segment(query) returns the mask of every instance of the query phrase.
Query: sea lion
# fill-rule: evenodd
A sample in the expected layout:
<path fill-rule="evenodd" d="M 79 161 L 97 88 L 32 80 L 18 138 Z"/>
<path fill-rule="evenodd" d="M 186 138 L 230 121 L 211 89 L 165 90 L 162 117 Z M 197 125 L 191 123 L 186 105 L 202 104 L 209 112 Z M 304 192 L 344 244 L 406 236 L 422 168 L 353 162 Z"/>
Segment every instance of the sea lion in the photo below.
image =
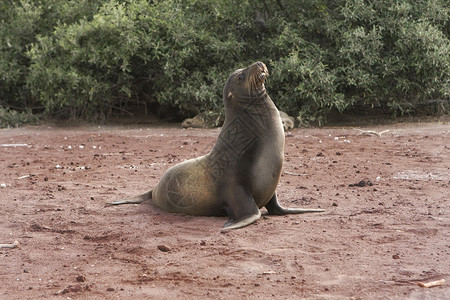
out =
<path fill-rule="evenodd" d="M 283 126 L 284 130 L 287 131 L 293 129 L 295 124 L 295 120 L 294 117 L 290 116 L 286 113 L 282 111 L 279 111 Z"/>
<path fill-rule="evenodd" d="M 280 179 L 283 161 L 285 137 L 282 124 L 278 110 L 267 93 L 264 84 L 269 71 L 264 63 L 256 62 L 248 67 L 234 71 L 226 81 L 223 92 L 223 100 L 225 108 L 225 120 L 215 145 L 211 151 L 206 155 L 183 162 L 168 169 L 157 184 L 152 190 L 133 198 L 111 203 L 109 205 L 140 203 L 151 199 L 153 204 L 169 212 L 175 212 L 193 215 L 216 216 L 228 215 L 229 219 L 224 225 L 224 229 L 234 229 L 244 227 L 258 220 L 261 215 L 260 208 L 266 207 L 268 214 L 281 215 L 314 212 L 322 212 L 322 209 L 283 208 L 279 205 L 275 191 Z"/>
<path fill-rule="evenodd" d="M 219 126 L 223 123 L 223 119 L 221 115 L 221 114 L 218 113 L 213 111 L 207 111 L 200 113 L 195 116 L 192 118 L 188 118 L 184 120 L 181 124 L 182 128 L 210 128 Z"/>

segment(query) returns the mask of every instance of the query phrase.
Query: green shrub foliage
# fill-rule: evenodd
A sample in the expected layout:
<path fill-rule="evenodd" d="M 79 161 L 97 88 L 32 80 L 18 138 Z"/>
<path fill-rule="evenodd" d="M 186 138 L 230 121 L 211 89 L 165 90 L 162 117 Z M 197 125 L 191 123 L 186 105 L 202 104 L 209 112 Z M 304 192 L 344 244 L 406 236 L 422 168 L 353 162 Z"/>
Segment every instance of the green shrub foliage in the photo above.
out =
<path fill-rule="evenodd" d="M 279 108 L 297 116 L 301 123 L 323 123 L 331 110 L 345 111 L 354 107 L 379 107 L 395 113 L 415 112 L 424 101 L 436 100 L 448 102 L 450 97 L 450 79 L 449 2 L 442 0 L 339 0 L 335 1 L 311 0 L 195 0 L 180 1 L 108 0 L 75 0 L 71 1 L 43 0 L 5 0 L 0 5 L 0 105 L 18 110 L 35 109 L 65 118 L 102 119 L 115 112 L 127 111 L 130 106 L 154 102 L 170 105 L 182 111 L 222 111 L 222 90 L 225 80 L 233 70 L 258 60 L 266 62 L 271 74 L 267 85 L 270 94 Z"/>
<path fill-rule="evenodd" d="M 22 125 L 31 124 L 37 124 L 39 120 L 38 115 L 34 114 L 29 110 L 27 110 L 20 112 L 16 110 L 12 110 L 8 108 L 4 108 L 0 105 L 0 128 L 18 127 Z"/>

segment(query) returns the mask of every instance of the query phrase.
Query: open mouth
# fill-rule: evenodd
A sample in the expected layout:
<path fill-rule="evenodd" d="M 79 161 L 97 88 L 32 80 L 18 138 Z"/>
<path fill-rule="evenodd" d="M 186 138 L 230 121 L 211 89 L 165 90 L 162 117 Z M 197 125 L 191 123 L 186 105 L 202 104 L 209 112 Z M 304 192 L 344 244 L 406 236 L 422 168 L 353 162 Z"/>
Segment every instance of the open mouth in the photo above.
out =
<path fill-rule="evenodd" d="M 259 74 L 258 73 L 257 77 L 261 84 L 264 83 L 264 82 L 266 78 L 269 74 L 267 68 L 265 64 L 261 62 L 257 62 L 255 63 L 258 68 Z"/>

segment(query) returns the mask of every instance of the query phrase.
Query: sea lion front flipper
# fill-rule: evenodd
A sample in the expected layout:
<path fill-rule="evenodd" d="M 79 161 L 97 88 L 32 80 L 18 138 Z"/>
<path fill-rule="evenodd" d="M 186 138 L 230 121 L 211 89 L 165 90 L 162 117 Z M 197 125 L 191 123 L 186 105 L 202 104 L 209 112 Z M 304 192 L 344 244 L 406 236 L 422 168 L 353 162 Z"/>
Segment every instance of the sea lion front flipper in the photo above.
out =
<path fill-rule="evenodd" d="M 230 186 L 231 191 L 225 191 L 223 197 L 226 197 L 227 208 L 226 208 L 229 219 L 225 224 L 224 227 L 225 230 L 232 229 L 236 229 L 244 227 L 256 221 L 261 217 L 261 213 L 258 207 L 255 202 L 253 197 L 249 191 L 245 187 L 237 185 L 239 186 Z"/>
<path fill-rule="evenodd" d="M 280 206 L 278 202 L 276 192 L 265 206 L 268 211 L 269 215 L 278 215 L 295 214 L 308 213 L 319 212 L 323 212 L 326 210 L 320 209 L 313 209 L 293 208 L 284 208 Z"/>

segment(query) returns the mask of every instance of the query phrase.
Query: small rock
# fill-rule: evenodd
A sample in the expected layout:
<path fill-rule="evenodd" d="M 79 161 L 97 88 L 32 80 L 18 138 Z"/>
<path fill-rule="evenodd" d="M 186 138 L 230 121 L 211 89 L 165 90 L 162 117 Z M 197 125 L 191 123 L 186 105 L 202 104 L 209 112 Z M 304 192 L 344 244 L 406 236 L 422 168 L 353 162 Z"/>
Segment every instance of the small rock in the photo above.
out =
<path fill-rule="evenodd" d="M 360 182 L 353 184 L 349 184 L 349 187 L 358 187 L 373 186 L 373 183 L 370 181 L 361 180 Z"/>
<path fill-rule="evenodd" d="M 57 295 L 65 294 L 70 293 L 77 293 L 82 291 L 83 289 L 81 285 L 79 284 L 75 285 L 72 285 L 65 288 L 55 293 Z"/>
<path fill-rule="evenodd" d="M 170 252 L 171 250 L 170 248 L 164 245 L 158 245 L 157 247 L 160 251 L 165 252 Z"/>

